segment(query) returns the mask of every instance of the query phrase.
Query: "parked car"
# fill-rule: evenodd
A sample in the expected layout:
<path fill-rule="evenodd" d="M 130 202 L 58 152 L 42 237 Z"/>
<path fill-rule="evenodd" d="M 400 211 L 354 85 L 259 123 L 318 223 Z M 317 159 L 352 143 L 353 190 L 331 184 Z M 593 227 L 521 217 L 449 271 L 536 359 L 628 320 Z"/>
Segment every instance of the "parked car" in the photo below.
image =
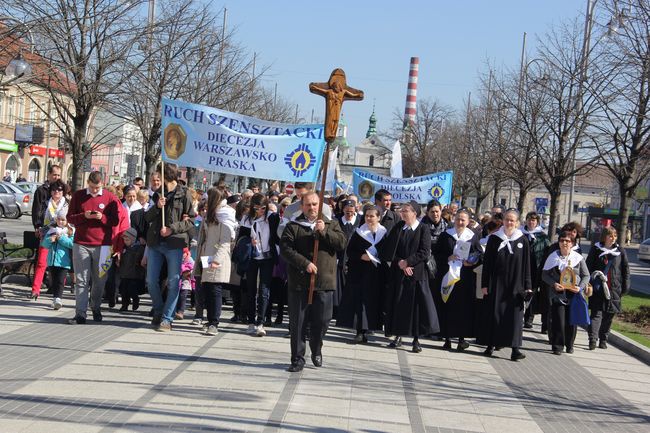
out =
<path fill-rule="evenodd" d="M 34 196 L 36 190 L 42 183 L 30 182 L 18 182 L 12 184 L 17 187 L 23 191 L 29 193 L 29 197 L 30 209 L 26 212 L 22 212 L 31 214 L 31 208 L 33 204 Z"/>
<path fill-rule="evenodd" d="M 20 206 L 17 201 L 16 196 L 13 191 L 5 186 L 6 182 L 0 182 L 0 216 L 13 219 L 16 219 L 20 217 L 22 213 Z"/>
<path fill-rule="evenodd" d="M 649 262 L 650 262 L 650 238 L 648 238 L 639 245 L 638 255 L 638 259 L 642 261 Z"/>
<path fill-rule="evenodd" d="M 11 183 L 7 182 L 1 182 L 2 186 L 3 186 L 10 192 L 14 194 L 21 211 L 21 214 L 31 213 L 32 204 L 30 194 L 22 190 L 16 186 Z"/>

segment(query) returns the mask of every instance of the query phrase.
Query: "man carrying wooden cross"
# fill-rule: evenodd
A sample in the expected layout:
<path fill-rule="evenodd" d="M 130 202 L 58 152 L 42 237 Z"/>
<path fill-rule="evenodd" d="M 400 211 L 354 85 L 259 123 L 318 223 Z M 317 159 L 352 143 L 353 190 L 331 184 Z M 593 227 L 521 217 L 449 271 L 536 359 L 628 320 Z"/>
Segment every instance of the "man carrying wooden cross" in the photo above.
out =
<path fill-rule="evenodd" d="M 306 341 L 305 337 L 306 325 L 305 317 L 309 317 L 311 358 L 314 366 L 321 367 L 323 338 L 332 317 L 333 303 L 333 294 L 336 287 L 336 275 L 337 253 L 346 247 L 346 238 L 337 222 L 322 215 L 323 195 L 329 155 L 329 145 L 335 140 L 342 105 L 345 100 L 363 100 L 363 92 L 347 86 L 344 70 L 335 68 L 327 83 L 310 83 L 310 92 L 326 97 L 325 136 L 327 146 L 323 159 L 321 193 L 309 192 L 301 197 L 302 214 L 287 224 L 280 241 L 280 251 L 288 266 L 288 302 L 290 321 L 291 347 L 291 365 L 287 371 L 298 372 L 303 369 L 305 362 Z"/>

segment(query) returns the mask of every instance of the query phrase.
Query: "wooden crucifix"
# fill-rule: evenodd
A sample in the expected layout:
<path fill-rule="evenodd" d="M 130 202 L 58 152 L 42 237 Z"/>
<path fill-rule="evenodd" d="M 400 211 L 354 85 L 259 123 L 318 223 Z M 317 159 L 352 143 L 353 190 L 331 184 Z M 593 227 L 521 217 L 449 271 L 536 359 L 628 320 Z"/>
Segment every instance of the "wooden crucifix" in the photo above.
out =
<path fill-rule="evenodd" d="M 363 91 L 347 86 L 345 73 L 342 69 L 338 68 L 333 70 L 328 81 L 323 83 L 310 83 L 309 88 L 312 93 L 324 96 L 326 104 L 325 125 L 325 133 L 326 147 L 321 170 L 321 184 L 319 194 L 319 198 L 318 219 L 322 219 L 322 211 L 328 166 L 330 149 L 330 144 L 335 140 L 342 108 L 343 102 L 347 100 L 363 100 L 364 95 Z M 312 304 L 314 288 L 315 288 L 316 274 L 312 273 L 310 279 L 310 285 L 308 295 L 308 304 Z M 314 240 L 313 263 L 317 266 L 319 243 L 319 237 Z"/>

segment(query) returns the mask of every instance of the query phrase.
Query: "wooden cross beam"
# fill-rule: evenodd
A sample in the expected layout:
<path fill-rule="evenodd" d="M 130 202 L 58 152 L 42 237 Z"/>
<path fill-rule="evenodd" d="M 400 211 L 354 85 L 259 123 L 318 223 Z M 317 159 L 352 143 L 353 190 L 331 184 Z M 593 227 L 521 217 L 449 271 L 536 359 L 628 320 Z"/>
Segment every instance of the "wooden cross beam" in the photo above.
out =
<path fill-rule="evenodd" d="M 342 108 L 343 102 L 347 100 L 363 100 L 364 95 L 363 91 L 347 86 L 345 73 L 342 69 L 338 68 L 333 70 L 328 81 L 323 83 L 310 83 L 309 88 L 312 93 L 324 96 L 326 104 L 325 125 L 325 131 L 326 149 L 323 158 L 323 163 L 321 171 L 321 185 L 319 193 L 319 200 L 318 219 L 322 219 L 322 211 L 324 196 L 326 178 L 328 167 L 330 148 L 330 144 L 335 140 Z M 312 273 L 310 279 L 310 285 L 308 295 L 308 304 L 312 304 L 314 290 L 316 279 L 316 274 Z M 319 243 L 319 237 L 314 240 L 313 263 L 317 266 Z"/>

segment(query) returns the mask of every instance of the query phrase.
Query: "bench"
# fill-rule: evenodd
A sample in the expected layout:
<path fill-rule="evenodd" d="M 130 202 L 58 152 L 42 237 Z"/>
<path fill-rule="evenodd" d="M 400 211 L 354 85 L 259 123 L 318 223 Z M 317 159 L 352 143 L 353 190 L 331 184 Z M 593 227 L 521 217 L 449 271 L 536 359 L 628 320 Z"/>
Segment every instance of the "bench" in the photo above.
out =
<path fill-rule="evenodd" d="M 39 246 L 39 240 L 37 239 L 34 231 L 23 231 L 23 246 L 16 248 L 8 248 L 8 240 L 5 232 L 0 232 L 0 296 L 2 293 L 2 283 L 5 277 L 11 275 L 23 275 L 27 277 L 31 284 L 31 278 L 35 264 L 36 256 Z M 26 264 L 27 266 L 27 272 L 23 271 Z"/>

